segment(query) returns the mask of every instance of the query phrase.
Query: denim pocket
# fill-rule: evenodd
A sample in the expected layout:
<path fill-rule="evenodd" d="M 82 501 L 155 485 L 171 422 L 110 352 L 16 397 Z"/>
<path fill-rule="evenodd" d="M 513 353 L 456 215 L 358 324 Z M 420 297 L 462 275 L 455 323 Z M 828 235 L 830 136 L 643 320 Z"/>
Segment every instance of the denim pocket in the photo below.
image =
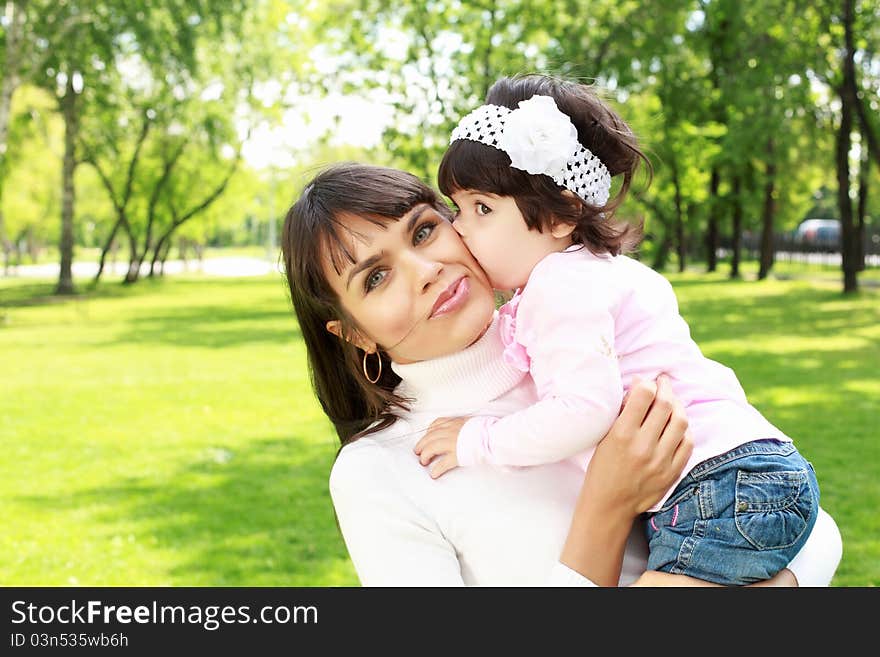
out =
<path fill-rule="evenodd" d="M 734 509 L 736 526 L 742 536 L 758 550 L 769 550 L 789 547 L 800 539 L 810 522 L 814 506 L 807 470 L 764 472 L 751 472 L 739 470 L 737 474 Z"/>

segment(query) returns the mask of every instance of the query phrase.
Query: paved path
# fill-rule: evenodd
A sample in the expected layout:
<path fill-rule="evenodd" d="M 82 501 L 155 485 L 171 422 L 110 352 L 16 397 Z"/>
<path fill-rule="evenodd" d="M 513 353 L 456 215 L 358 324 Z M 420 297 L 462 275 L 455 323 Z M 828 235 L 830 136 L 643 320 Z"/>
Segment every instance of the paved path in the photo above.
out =
<path fill-rule="evenodd" d="M 246 276 L 257 276 L 281 272 L 279 263 L 254 257 L 220 257 L 202 260 L 201 264 L 197 261 L 170 260 L 165 263 L 164 274 L 169 275 L 184 273 L 199 273 L 212 276 L 237 277 Z M 10 277 L 43 278 L 57 278 L 59 274 L 59 263 L 38 265 L 25 265 L 11 268 Z M 74 278 L 92 278 L 97 272 L 97 262 L 74 262 L 72 269 Z M 114 267 L 107 263 L 102 276 L 113 277 L 123 276 L 127 270 L 127 263 L 117 262 Z M 144 277 L 149 271 L 149 263 L 142 265 L 141 273 Z"/>

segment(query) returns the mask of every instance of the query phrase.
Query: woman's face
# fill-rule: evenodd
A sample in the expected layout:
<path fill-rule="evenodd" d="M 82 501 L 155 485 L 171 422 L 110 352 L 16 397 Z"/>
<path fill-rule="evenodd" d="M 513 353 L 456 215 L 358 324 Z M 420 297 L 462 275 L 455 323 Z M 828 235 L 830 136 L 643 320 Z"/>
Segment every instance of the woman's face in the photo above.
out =
<path fill-rule="evenodd" d="M 457 352 L 471 344 L 483 334 L 491 321 L 494 310 L 494 292 L 485 274 L 449 222 L 428 204 L 419 204 L 398 220 L 381 227 L 353 214 L 341 217 L 351 234 L 342 233 L 355 263 L 347 263 L 339 274 L 328 260 L 324 266 L 325 274 L 345 310 L 360 327 L 360 335 L 351 339 L 368 352 L 378 345 L 394 362 L 405 363 L 425 360 Z M 339 322 L 328 322 L 327 330 L 339 334 Z"/>

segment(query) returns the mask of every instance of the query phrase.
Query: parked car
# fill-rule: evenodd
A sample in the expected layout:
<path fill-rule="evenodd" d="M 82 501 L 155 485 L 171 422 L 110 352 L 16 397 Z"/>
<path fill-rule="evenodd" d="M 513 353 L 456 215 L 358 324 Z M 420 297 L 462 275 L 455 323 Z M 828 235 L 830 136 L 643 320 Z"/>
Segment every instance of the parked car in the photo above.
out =
<path fill-rule="evenodd" d="M 834 251 L 839 250 L 841 241 L 841 225 L 839 220 L 831 219 L 812 218 L 803 221 L 797 228 L 795 232 L 795 240 L 804 245 Z"/>

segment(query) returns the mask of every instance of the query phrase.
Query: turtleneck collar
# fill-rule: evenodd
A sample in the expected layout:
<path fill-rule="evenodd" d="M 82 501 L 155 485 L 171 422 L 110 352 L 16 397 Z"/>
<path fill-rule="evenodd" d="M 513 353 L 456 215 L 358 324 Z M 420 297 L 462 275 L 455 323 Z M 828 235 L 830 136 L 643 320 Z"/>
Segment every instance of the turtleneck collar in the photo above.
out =
<path fill-rule="evenodd" d="M 406 364 L 392 363 L 392 369 L 402 380 L 395 392 L 414 401 L 410 404 L 412 412 L 445 411 L 461 415 L 477 410 L 513 388 L 525 377 L 526 373 L 506 363 L 503 358 L 504 345 L 499 334 L 499 318 L 497 310 L 488 329 L 476 342 L 459 352 L 429 360 Z"/>

